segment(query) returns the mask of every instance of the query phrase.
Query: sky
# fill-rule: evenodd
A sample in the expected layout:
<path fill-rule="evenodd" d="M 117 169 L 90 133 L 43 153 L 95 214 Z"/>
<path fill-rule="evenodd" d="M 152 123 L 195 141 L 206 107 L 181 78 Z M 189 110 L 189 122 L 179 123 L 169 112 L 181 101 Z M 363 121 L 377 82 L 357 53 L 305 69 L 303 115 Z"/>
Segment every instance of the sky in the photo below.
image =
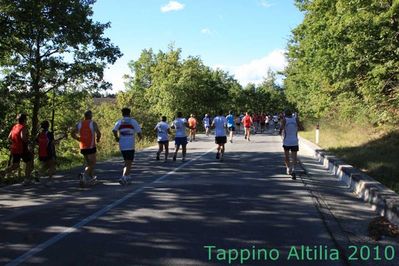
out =
<path fill-rule="evenodd" d="M 294 6 L 294 0 L 179 0 L 175 1 L 163 0 L 97 0 L 93 9 L 93 19 L 102 23 L 111 22 L 111 27 L 105 31 L 105 36 L 110 38 L 114 45 L 118 46 L 124 55 L 113 65 L 108 67 L 105 72 L 105 79 L 113 84 L 113 92 L 124 90 L 123 74 L 131 74 L 127 65 L 131 60 L 137 60 L 142 50 L 152 48 L 155 53 L 160 50 L 167 51 L 169 45 L 173 43 L 175 48 L 182 48 L 182 58 L 190 56 L 199 56 L 206 65 L 215 69 L 219 68 L 229 72 L 244 86 L 249 83 L 260 84 L 270 69 L 274 71 L 283 70 L 287 63 L 284 53 L 292 30 L 302 22 L 303 14 Z"/>

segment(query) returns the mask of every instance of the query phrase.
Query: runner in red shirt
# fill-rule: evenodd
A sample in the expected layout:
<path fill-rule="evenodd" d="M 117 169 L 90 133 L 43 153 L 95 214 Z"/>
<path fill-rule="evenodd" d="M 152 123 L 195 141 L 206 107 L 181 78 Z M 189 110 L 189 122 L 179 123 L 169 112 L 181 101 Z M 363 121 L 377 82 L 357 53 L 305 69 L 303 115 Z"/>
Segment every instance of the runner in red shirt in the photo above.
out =
<path fill-rule="evenodd" d="M 249 114 L 249 112 L 246 112 L 246 114 L 243 119 L 242 122 L 243 125 L 245 130 L 245 140 L 246 138 L 249 142 L 250 140 L 250 129 L 253 123 L 252 117 Z"/>
<path fill-rule="evenodd" d="M 29 150 L 28 146 L 29 142 L 29 138 L 28 131 L 26 126 L 27 116 L 26 114 L 19 114 L 17 117 L 18 123 L 14 125 L 8 137 L 11 143 L 10 151 L 11 155 L 10 162 L 9 166 L 4 170 L 4 176 L 19 168 L 21 159 L 25 162 L 26 166 L 25 171 L 25 179 L 23 183 L 24 185 L 28 185 L 32 182 L 32 178 L 31 174 L 33 169 L 33 153 Z"/>
<path fill-rule="evenodd" d="M 189 127 L 190 131 L 189 132 L 189 136 L 190 142 L 195 141 L 196 132 L 197 122 L 196 118 L 195 118 L 194 114 L 191 114 L 190 118 L 188 120 Z"/>

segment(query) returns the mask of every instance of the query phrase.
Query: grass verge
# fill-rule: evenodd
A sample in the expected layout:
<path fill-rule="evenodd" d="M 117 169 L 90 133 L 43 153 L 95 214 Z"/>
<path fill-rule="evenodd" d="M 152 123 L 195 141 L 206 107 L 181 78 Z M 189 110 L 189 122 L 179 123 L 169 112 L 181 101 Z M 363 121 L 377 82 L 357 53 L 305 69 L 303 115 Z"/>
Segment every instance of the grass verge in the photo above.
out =
<path fill-rule="evenodd" d="M 396 192 L 399 193 L 399 130 L 391 128 L 374 128 L 371 126 L 346 125 L 332 122 L 320 122 L 320 141 L 319 146 L 341 158 L 341 159 L 366 173 Z M 305 124 L 305 131 L 299 133 L 302 137 L 315 143 L 315 123 L 309 122 Z"/>

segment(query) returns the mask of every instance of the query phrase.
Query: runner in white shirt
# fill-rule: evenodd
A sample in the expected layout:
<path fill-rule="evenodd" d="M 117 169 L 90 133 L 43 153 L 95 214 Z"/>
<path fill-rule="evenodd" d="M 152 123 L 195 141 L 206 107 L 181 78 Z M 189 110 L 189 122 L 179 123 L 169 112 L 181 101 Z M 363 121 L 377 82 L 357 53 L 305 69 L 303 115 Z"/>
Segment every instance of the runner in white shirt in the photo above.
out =
<path fill-rule="evenodd" d="M 217 145 L 217 150 L 216 159 L 220 159 L 222 160 L 224 155 L 225 149 L 225 143 L 227 142 L 226 131 L 227 125 L 227 121 L 225 116 L 223 116 L 223 111 L 219 111 L 218 116 L 215 117 L 212 123 L 212 127 L 215 127 L 215 142 L 218 146 Z"/>
<path fill-rule="evenodd" d="M 133 160 L 134 160 L 135 148 L 135 134 L 137 134 L 140 140 L 142 137 L 142 131 L 140 126 L 135 119 L 130 117 L 131 110 L 128 108 L 122 108 L 122 114 L 123 118 L 117 121 L 112 131 L 114 135 L 115 139 L 119 144 L 122 155 L 124 159 L 124 163 L 123 174 L 119 181 L 121 185 L 125 185 L 131 181 L 130 173 Z"/>
<path fill-rule="evenodd" d="M 298 140 L 298 125 L 299 123 L 297 118 L 292 117 L 292 113 L 289 109 L 285 113 L 285 117 L 281 120 L 280 134 L 284 133 L 283 134 L 283 145 L 285 156 L 285 163 L 287 170 L 287 175 L 292 175 L 292 179 L 296 179 L 295 171 L 295 167 L 297 160 L 297 152 L 299 151 Z M 292 162 L 290 162 L 290 150 L 291 152 Z"/>
<path fill-rule="evenodd" d="M 186 119 L 182 117 L 182 113 L 178 111 L 177 116 L 177 117 L 172 123 L 172 124 L 171 128 L 176 130 L 175 139 L 175 149 L 173 159 L 173 161 L 176 161 L 177 154 L 179 150 L 180 146 L 182 146 L 182 160 L 185 161 L 186 153 L 186 147 L 188 142 L 187 141 L 186 128 L 188 128 L 188 124 Z"/>
<path fill-rule="evenodd" d="M 210 114 L 205 114 L 205 117 L 203 119 L 203 123 L 206 133 L 205 131 L 207 137 L 208 135 L 209 137 L 209 132 L 211 124 L 211 119 L 209 115 Z"/>
<path fill-rule="evenodd" d="M 160 160 L 160 155 L 163 150 L 164 147 L 165 149 L 165 155 L 164 162 L 168 162 L 167 161 L 169 150 L 169 138 L 168 134 L 171 134 L 170 129 L 168 123 L 166 122 L 167 120 L 166 116 L 162 116 L 161 121 L 156 125 L 154 129 L 157 133 L 157 139 L 159 147 L 159 149 L 156 156 L 156 160 Z"/>

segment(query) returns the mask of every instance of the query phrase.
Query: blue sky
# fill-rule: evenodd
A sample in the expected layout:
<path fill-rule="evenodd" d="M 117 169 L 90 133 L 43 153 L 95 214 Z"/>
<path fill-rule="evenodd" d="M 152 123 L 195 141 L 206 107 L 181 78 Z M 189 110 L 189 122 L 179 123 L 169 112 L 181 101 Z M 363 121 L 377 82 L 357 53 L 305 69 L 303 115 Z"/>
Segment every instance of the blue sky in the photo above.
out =
<path fill-rule="evenodd" d="M 182 48 L 183 57 L 191 56 L 200 56 L 204 63 L 209 66 L 226 70 L 232 74 L 244 85 L 250 82 L 259 83 L 266 74 L 268 69 L 279 70 L 283 69 L 286 64 L 283 54 L 292 29 L 296 27 L 303 19 L 303 15 L 295 8 L 293 0 L 179 0 L 175 1 L 163 0 L 98 0 L 94 6 L 94 21 L 111 22 L 111 28 L 106 30 L 106 36 L 110 38 L 115 45 L 119 46 L 124 56 L 106 70 L 105 79 L 113 83 L 115 92 L 124 89 L 122 75 L 129 73 L 127 63 L 138 58 L 142 50 L 151 48 L 156 52 L 160 50 L 166 51 L 169 44 L 174 43 L 175 47 Z"/>

